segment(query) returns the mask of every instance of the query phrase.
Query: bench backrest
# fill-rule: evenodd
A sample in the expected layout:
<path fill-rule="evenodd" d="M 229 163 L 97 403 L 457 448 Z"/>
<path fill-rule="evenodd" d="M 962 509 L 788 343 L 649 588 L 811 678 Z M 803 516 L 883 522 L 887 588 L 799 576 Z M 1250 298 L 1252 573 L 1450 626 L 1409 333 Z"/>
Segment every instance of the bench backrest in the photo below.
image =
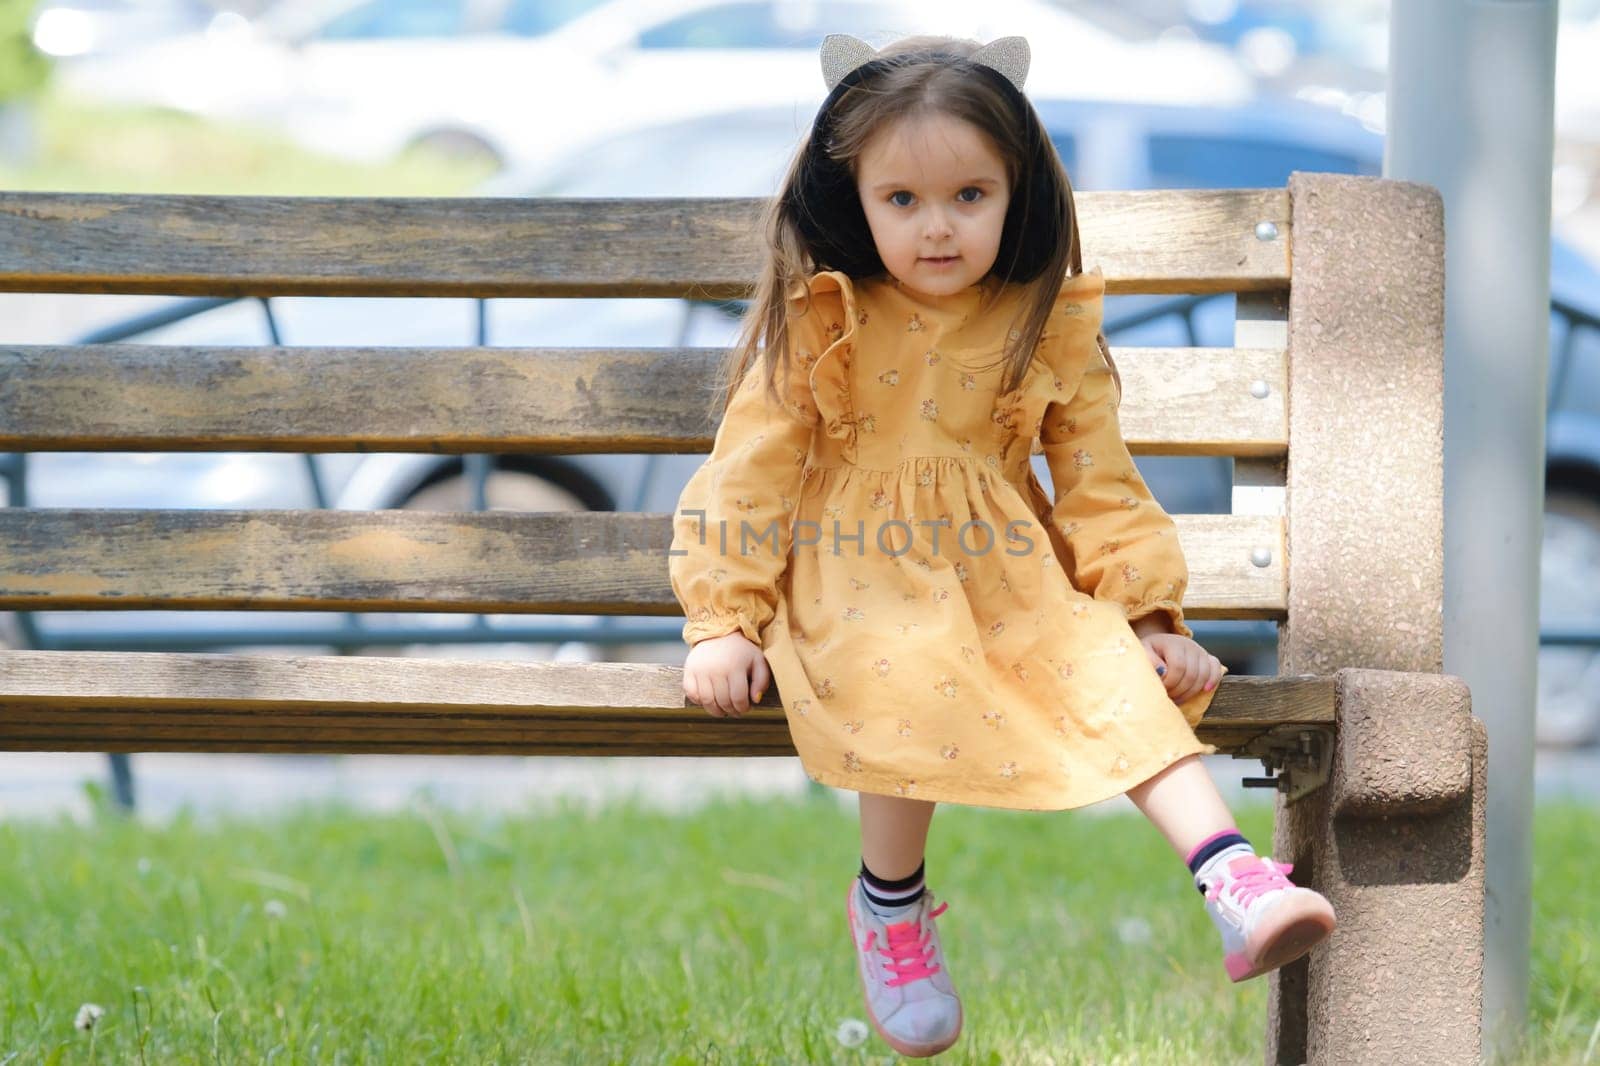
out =
<path fill-rule="evenodd" d="M 1114 293 L 1237 293 L 1234 348 L 1116 348 L 1126 393 L 1120 416 L 1132 453 L 1232 456 L 1236 476 L 1232 514 L 1174 515 L 1191 574 L 1184 608 L 1191 619 L 1270 619 L 1281 623 L 1280 674 L 1327 674 L 1344 665 L 1440 671 L 1442 662 L 1442 216 L 1434 189 L 1385 179 L 1296 173 L 1286 189 L 1078 192 L 1083 243 Z M 538 453 L 708 451 L 714 436 L 703 401 L 719 352 L 705 349 L 207 348 L 144 345 L 0 346 L 0 451 L 184 451 Z M 0 193 L 0 291 L 260 296 L 740 297 L 755 277 L 758 200 L 353 199 Z M 673 615 L 680 612 L 666 578 L 670 515 L 615 512 L 232 511 L 0 508 L 0 610 L 208 609 Z M 555 663 L 508 686 L 510 664 L 318 659 L 316 679 L 284 660 L 226 674 L 188 657 L 149 667 L 130 656 L 107 660 L 98 680 L 13 654 L 6 701 L 82 714 L 84 746 L 200 747 L 305 750 L 308 725 L 326 726 L 326 750 L 497 750 L 492 731 L 464 737 L 431 707 L 502 708 L 514 733 L 540 710 L 551 727 L 540 750 L 595 750 L 602 728 L 628 727 L 628 750 L 792 751 L 777 719 L 754 720 L 738 730 L 691 728 L 669 670 Z M 1261 720 L 1326 720 L 1329 700 L 1302 692 L 1300 704 L 1235 684 L 1220 692 L 1205 725 L 1222 745 L 1259 732 Z M 248 736 L 243 722 L 202 735 L 184 722 L 185 707 L 218 707 L 233 685 L 241 707 L 321 707 L 325 718 Z M 90 711 L 126 700 L 129 686 L 141 687 L 144 730 L 120 734 Z M 2 746 L 69 746 L 42 740 L 13 723 L 0 725 Z"/>

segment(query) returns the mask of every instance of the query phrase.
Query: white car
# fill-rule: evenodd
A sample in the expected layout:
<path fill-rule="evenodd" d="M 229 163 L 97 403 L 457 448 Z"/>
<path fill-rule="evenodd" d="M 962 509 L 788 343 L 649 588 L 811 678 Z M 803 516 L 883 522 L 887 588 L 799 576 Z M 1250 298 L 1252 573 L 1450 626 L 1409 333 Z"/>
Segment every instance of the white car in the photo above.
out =
<path fill-rule="evenodd" d="M 554 5 L 519 0 L 337 0 L 279 5 L 255 23 L 229 19 L 206 33 L 182 35 L 138 52 L 62 62 L 61 78 L 78 92 L 272 125 L 312 149 L 368 160 L 387 159 L 411 145 L 428 142 L 483 151 L 504 164 L 542 164 L 621 129 L 743 106 L 786 105 L 809 115 L 824 96 L 817 51 L 827 32 L 850 32 L 877 45 L 906 34 L 935 32 L 986 40 L 1013 34 L 1027 36 L 1034 56 L 1026 88 L 1036 96 L 1214 105 L 1238 103 L 1254 97 L 1255 81 L 1225 48 L 1187 40 L 1125 40 L 1080 13 L 1040 0 L 915 0 L 609 0 L 574 0 Z"/>
<path fill-rule="evenodd" d="M 34 45 L 43 55 L 56 59 L 141 48 L 174 35 L 202 31 L 219 17 L 229 17 L 204 0 L 45 0 L 34 7 L 30 35 Z"/>

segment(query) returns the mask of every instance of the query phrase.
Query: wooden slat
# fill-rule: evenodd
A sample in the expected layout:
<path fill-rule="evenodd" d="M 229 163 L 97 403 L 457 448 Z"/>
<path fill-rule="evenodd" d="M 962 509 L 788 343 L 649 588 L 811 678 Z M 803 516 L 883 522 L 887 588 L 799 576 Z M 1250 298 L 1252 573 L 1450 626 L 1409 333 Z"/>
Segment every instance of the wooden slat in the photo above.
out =
<path fill-rule="evenodd" d="M 57 742 L 44 750 L 161 751 L 280 751 L 375 753 L 398 750 L 434 754 L 469 753 L 599 755 L 795 755 L 782 714 L 763 711 L 744 719 L 716 720 L 697 708 L 672 722 L 636 722 L 625 718 L 528 720 L 505 726 L 468 717 L 445 729 L 403 717 L 392 723 L 354 716 L 331 721 L 284 714 L 262 722 L 253 715 L 148 715 L 137 711 L 80 712 L 74 707 L 17 718 L 9 710 L 0 715 L 0 751 L 45 741 Z M 62 740 L 79 746 L 58 746 Z"/>
<path fill-rule="evenodd" d="M 232 451 L 299 452 L 354 451 L 580 453 L 709 451 L 716 429 L 705 424 L 706 399 L 721 352 L 715 349 L 301 348 L 191 348 L 144 345 L 0 346 L 0 451 Z M 1286 357 L 1284 352 L 1199 348 L 1114 348 L 1127 399 L 1118 416 L 1133 454 L 1280 456 L 1287 448 Z M 1251 394 L 1257 380 L 1271 385 L 1265 400 Z"/>
<path fill-rule="evenodd" d="M 1252 457 L 1281 457 L 1288 452 L 1287 353 L 1281 350 L 1234 348 L 1112 348 L 1127 398 L 1117 413 L 1123 436 L 1132 454 Z M 1259 382 L 1268 385 L 1264 398 L 1255 394 Z"/>
<path fill-rule="evenodd" d="M 0 508 L 0 610 L 93 609 L 213 609 L 673 615 L 681 612 L 666 577 L 671 515 L 627 512 L 487 512 Z M 1174 515 L 1191 576 L 1184 606 L 1192 618 L 1281 618 L 1285 599 L 1282 519 L 1274 515 Z M 1258 546 L 1271 549 L 1268 567 L 1253 566 L 1252 553 Z"/>
<path fill-rule="evenodd" d="M 153 751 L 183 753 L 458 755 L 677 756 L 783 756 L 796 754 L 791 741 L 775 739 L 788 736 L 785 723 L 772 722 L 759 741 L 752 739 L 746 747 L 736 749 L 701 742 L 695 736 L 674 741 L 668 750 L 653 742 L 634 743 L 623 737 L 610 744 L 601 739 L 571 744 L 534 738 L 520 743 L 475 741 L 456 744 L 433 742 L 399 742 L 387 744 L 374 741 L 334 742 L 313 738 L 274 740 L 211 736 L 156 741 L 98 738 L 91 735 L 59 739 L 46 734 L 0 732 L 0 750 L 46 752 L 76 751 L 137 753 Z"/>
<path fill-rule="evenodd" d="M 19 750 L 193 751 L 302 751 L 560 754 L 719 755 L 793 754 L 779 694 L 774 690 L 742 719 L 715 719 L 683 697 L 681 669 L 653 664 L 555 663 L 379 657 L 291 657 L 220 654 L 0 651 L 0 748 Z M 1331 677 L 1229 678 L 1224 679 L 1198 732 L 1204 740 L 1233 747 L 1276 725 L 1334 723 L 1334 686 Z"/>
<path fill-rule="evenodd" d="M 1283 410 L 1287 437 L 1287 364 L 1289 295 L 1287 291 L 1261 293 L 1241 293 L 1236 299 L 1234 345 L 1280 354 L 1282 358 L 1274 360 L 1274 366 L 1281 368 L 1281 374 L 1263 375 L 1249 386 L 1251 394 L 1261 402 Z M 1287 452 L 1281 454 L 1238 456 L 1233 463 L 1232 513 L 1285 515 L 1287 506 Z"/>
<path fill-rule="evenodd" d="M 348 198 L 0 192 L 0 291 L 150 293 L 241 296 L 310 295 L 741 297 L 749 292 L 758 264 L 761 198 L 585 199 L 525 198 Z M 1102 265 L 1111 292 L 1205 293 L 1286 288 L 1289 279 L 1290 211 L 1287 189 L 1087 191 L 1074 195 L 1087 266 Z M 1275 223 L 1277 237 L 1261 241 L 1255 229 L 1263 221 Z"/>

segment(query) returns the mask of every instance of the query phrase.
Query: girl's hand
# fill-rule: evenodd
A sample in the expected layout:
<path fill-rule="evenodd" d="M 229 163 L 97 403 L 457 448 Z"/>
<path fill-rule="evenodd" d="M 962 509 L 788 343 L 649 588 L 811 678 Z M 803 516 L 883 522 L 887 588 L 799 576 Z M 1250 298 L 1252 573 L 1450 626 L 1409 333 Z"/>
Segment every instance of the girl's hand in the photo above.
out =
<path fill-rule="evenodd" d="M 725 635 L 698 641 L 690 648 L 684 667 L 684 689 L 687 697 L 715 717 L 740 716 L 762 698 L 770 681 L 770 669 L 759 646 L 751 642 L 739 630 Z"/>
<path fill-rule="evenodd" d="M 1219 660 L 1190 638 L 1178 634 L 1156 632 L 1140 638 L 1153 665 L 1163 680 L 1170 699 L 1175 703 L 1181 703 L 1204 691 L 1213 689 L 1227 669 Z"/>

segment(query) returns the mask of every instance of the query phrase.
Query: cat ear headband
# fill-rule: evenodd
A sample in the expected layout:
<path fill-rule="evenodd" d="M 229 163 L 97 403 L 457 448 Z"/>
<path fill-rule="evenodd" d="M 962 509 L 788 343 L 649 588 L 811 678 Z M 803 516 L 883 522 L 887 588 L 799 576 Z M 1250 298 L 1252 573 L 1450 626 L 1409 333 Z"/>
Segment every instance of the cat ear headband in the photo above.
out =
<path fill-rule="evenodd" d="M 839 270 L 854 278 L 880 275 L 885 268 L 876 248 L 851 173 L 829 157 L 830 122 L 835 103 L 852 87 L 873 73 L 907 62 L 947 62 L 954 65 L 971 64 L 993 74 L 1034 133 L 1030 172 L 1035 177 L 1025 196 L 1014 196 L 996 261 L 1010 264 L 1007 277 L 1028 282 L 1042 270 L 1049 251 L 1029 234 L 1038 227 L 1029 225 L 1026 214 L 1028 202 L 1046 202 L 1045 171 L 1053 155 L 1022 91 L 1032 56 L 1026 40 L 1019 36 L 997 38 L 966 57 L 936 50 L 879 57 L 871 45 L 846 33 L 826 35 L 820 49 L 821 68 L 828 95 L 819 107 L 787 208 L 821 269 Z"/>
<path fill-rule="evenodd" d="M 826 35 L 821 46 L 820 57 L 825 84 L 831 93 L 849 73 L 879 57 L 872 45 L 848 34 L 837 33 Z M 990 67 L 1001 73 L 1018 91 L 1022 93 L 1032 55 L 1026 39 L 1020 36 L 1009 36 L 992 41 L 965 58 L 969 61 Z"/>

